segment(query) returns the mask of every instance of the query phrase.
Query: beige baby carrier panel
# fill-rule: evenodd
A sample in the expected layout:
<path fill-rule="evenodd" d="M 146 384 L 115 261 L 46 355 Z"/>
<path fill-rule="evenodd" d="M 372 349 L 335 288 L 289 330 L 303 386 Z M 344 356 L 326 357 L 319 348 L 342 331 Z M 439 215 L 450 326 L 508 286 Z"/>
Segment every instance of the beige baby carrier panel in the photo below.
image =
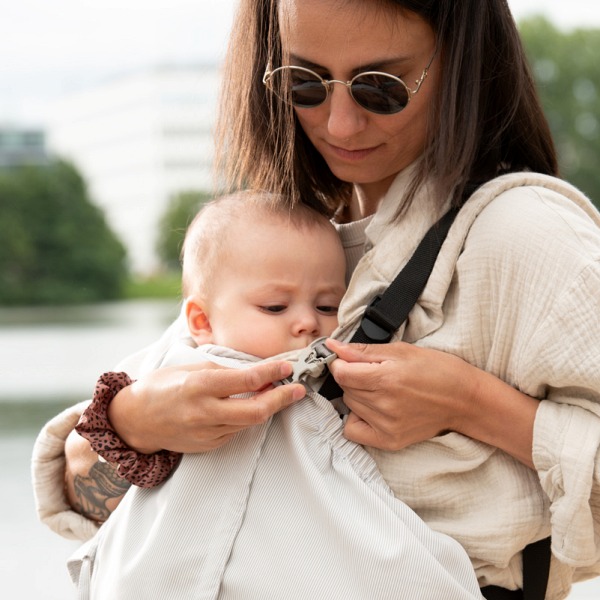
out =
<path fill-rule="evenodd" d="M 174 475 L 156 489 L 132 488 L 99 533 L 70 559 L 69 569 L 82 597 L 97 600 L 167 600 L 171 599 L 220 600 L 394 599 L 470 599 L 482 597 L 470 562 L 462 547 L 450 538 L 431 530 L 410 508 L 394 497 L 367 451 L 342 437 L 343 422 L 328 401 L 312 391 L 305 399 L 276 415 L 267 423 L 239 433 L 231 442 L 212 452 L 184 456 Z"/>

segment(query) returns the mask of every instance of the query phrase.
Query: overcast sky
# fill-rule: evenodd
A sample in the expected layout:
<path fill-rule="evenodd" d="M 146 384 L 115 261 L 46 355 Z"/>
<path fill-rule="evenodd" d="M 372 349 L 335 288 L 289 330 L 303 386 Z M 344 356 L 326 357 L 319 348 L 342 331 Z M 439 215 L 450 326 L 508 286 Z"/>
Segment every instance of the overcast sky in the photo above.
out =
<path fill-rule="evenodd" d="M 111 75 L 157 64 L 180 62 L 217 62 L 223 55 L 236 0 L 0 0 L 0 124 L 17 123 L 31 125 L 44 124 L 52 100 L 65 93 L 85 87 Z M 543 13 L 563 29 L 582 26 L 600 27 L 600 0 L 508 0 L 517 20 L 530 14 Z"/>

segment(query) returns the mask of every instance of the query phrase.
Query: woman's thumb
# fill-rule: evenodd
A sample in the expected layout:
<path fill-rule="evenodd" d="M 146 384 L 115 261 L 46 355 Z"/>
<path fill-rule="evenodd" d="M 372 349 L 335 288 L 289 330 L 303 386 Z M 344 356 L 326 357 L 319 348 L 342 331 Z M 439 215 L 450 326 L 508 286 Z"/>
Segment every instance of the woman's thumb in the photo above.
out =
<path fill-rule="evenodd" d="M 326 342 L 326 346 L 331 350 L 336 353 L 339 358 L 347 362 L 379 362 L 379 349 L 376 345 L 360 343 L 348 343 L 330 338 Z"/>

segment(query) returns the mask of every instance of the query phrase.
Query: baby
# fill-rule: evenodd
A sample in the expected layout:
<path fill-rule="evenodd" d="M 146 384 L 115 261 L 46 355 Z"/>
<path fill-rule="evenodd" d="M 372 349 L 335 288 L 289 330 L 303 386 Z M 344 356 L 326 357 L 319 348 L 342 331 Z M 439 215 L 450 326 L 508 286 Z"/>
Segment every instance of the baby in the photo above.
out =
<path fill-rule="evenodd" d="M 240 192 L 206 204 L 188 228 L 183 251 L 183 292 L 186 299 L 185 310 L 189 331 L 196 344 L 214 344 L 262 358 L 304 348 L 317 338 L 330 335 L 337 326 L 338 307 L 345 290 L 345 255 L 337 233 L 326 217 L 303 205 L 297 205 L 291 208 L 277 198 L 250 192 Z"/>

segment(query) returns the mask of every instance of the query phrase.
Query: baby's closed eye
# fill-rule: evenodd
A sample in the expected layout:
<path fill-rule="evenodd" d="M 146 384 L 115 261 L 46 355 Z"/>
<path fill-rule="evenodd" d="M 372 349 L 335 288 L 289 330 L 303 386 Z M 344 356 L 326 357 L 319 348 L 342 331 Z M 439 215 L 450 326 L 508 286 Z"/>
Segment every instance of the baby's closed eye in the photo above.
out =
<path fill-rule="evenodd" d="M 274 305 L 260 306 L 259 309 L 264 312 L 269 313 L 275 313 L 275 314 L 283 312 L 286 310 L 287 306 L 285 305 L 277 304 L 279 305 Z"/>
<path fill-rule="evenodd" d="M 320 305 L 316 307 L 317 311 L 323 314 L 328 315 L 334 315 L 338 313 L 338 306 L 336 306 Z"/>

